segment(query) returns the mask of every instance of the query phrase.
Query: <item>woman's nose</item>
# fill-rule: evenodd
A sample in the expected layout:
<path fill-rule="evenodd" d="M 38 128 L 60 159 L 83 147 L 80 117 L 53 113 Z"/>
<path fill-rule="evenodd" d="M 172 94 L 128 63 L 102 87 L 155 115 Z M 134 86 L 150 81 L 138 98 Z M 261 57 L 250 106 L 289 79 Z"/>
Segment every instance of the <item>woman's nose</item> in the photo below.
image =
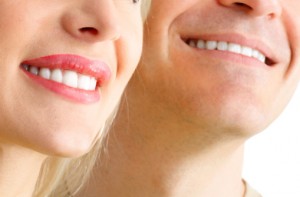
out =
<path fill-rule="evenodd" d="M 106 40 L 117 40 L 120 36 L 120 26 L 119 22 L 118 13 L 113 1 L 109 0 L 84 0 L 80 1 L 74 1 L 74 5 L 72 5 L 72 9 L 70 9 L 63 15 L 62 19 L 62 23 L 65 30 L 72 36 L 85 41 L 90 42 L 98 42 Z"/>

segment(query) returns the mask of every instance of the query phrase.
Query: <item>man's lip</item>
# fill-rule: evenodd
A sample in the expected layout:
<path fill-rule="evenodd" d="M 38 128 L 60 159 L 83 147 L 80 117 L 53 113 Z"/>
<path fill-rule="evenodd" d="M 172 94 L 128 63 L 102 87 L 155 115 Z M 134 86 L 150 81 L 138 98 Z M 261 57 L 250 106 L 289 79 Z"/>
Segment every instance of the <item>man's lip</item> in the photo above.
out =
<path fill-rule="evenodd" d="M 20 64 L 23 65 L 28 65 L 37 67 L 41 68 L 43 67 L 51 69 L 71 70 L 81 74 L 88 75 L 97 79 L 97 86 L 101 86 L 108 81 L 109 81 L 111 75 L 111 71 L 107 64 L 102 61 L 98 60 L 91 60 L 87 58 L 78 55 L 68 54 L 53 54 L 55 55 L 50 55 L 36 58 L 27 60 L 25 60 Z"/>
<path fill-rule="evenodd" d="M 235 43 L 240 45 L 249 47 L 253 49 L 255 49 L 262 53 L 267 59 L 270 63 L 272 65 L 276 64 L 278 61 L 278 59 L 269 46 L 259 39 L 246 38 L 246 36 L 240 34 L 234 33 L 227 33 L 225 34 L 214 34 L 194 35 L 189 35 L 181 36 L 181 38 L 185 41 L 189 39 L 211 41 L 209 40 L 216 41 L 223 41 L 231 43 Z"/>

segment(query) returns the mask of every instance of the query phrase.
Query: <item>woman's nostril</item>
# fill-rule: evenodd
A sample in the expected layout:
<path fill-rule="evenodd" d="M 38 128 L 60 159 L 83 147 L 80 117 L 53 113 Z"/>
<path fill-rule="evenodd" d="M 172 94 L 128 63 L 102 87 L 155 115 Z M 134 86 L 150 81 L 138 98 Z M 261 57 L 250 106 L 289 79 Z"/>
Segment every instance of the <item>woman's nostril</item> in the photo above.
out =
<path fill-rule="evenodd" d="M 85 33 L 83 34 L 88 33 L 93 35 L 97 35 L 98 34 L 98 30 L 92 27 L 84 27 L 79 29 L 81 33 Z"/>
<path fill-rule="evenodd" d="M 235 6 L 240 7 L 244 7 L 250 9 L 251 9 L 253 8 L 248 5 L 244 3 L 238 2 L 234 3 Z"/>

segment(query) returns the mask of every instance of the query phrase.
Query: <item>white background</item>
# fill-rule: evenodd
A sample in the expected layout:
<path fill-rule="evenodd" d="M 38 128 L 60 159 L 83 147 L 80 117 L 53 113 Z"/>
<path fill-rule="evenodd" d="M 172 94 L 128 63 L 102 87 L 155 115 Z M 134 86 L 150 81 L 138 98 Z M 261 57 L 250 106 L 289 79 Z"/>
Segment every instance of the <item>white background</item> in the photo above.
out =
<path fill-rule="evenodd" d="M 254 188 L 261 193 L 263 197 L 300 197 L 300 87 L 298 87 L 297 91 L 289 104 L 280 117 L 263 132 L 249 140 L 246 144 L 246 150 L 244 168 L 244 177 L 250 184 Z"/>

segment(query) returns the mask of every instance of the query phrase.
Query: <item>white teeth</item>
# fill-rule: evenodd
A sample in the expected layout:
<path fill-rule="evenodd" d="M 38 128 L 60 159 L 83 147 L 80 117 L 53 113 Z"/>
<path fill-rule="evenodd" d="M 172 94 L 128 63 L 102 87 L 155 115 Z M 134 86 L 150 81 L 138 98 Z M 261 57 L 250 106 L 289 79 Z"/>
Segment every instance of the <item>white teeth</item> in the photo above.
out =
<path fill-rule="evenodd" d="M 192 47 L 196 47 L 196 42 L 192 40 L 189 42 L 190 47 L 191 46 Z"/>
<path fill-rule="evenodd" d="M 50 69 L 46 68 L 41 68 L 39 72 L 39 76 L 41 76 L 41 77 L 46 79 L 50 79 L 51 73 Z"/>
<path fill-rule="evenodd" d="M 197 48 L 204 49 L 205 49 L 205 41 L 201 40 L 200 39 L 197 43 Z"/>
<path fill-rule="evenodd" d="M 29 65 L 25 64 L 23 65 L 22 65 L 25 70 L 28 71 L 29 71 Z"/>
<path fill-rule="evenodd" d="M 253 57 L 258 59 L 259 55 L 259 51 L 255 50 L 253 50 L 252 54 L 252 58 Z"/>
<path fill-rule="evenodd" d="M 78 74 L 78 88 L 86 90 L 93 90 L 96 88 L 90 89 L 90 82 L 91 80 L 89 76 Z"/>
<path fill-rule="evenodd" d="M 228 43 L 226 42 L 221 41 L 223 42 L 218 42 L 217 47 L 218 50 L 224 51 L 228 50 Z"/>
<path fill-rule="evenodd" d="M 239 54 L 241 54 L 241 45 L 236 44 L 232 43 L 229 43 L 228 46 L 228 51 L 233 52 Z"/>
<path fill-rule="evenodd" d="M 233 53 L 240 54 L 248 57 L 252 57 L 264 63 L 266 62 L 266 56 L 257 50 L 246 46 L 242 46 L 238 44 L 234 43 L 227 42 L 223 41 L 215 41 L 209 40 L 211 41 L 197 40 L 189 40 L 188 43 L 191 47 L 200 48 L 198 49 L 216 50 L 225 51 L 229 51 Z"/>
<path fill-rule="evenodd" d="M 56 82 L 61 83 L 62 83 L 63 79 L 62 71 L 59 69 L 54 69 L 51 73 L 51 78 L 50 79 Z"/>
<path fill-rule="evenodd" d="M 38 71 L 39 72 L 37 67 L 31 66 L 29 70 L 29 72 L 35 75 L 38 75 Z"/>
<path fill-rule="evenodd" d="M 89 75 L 78 74 L 77 72 L 69 70 L 54 69 L 52 70 L 48 68 L 39 68 L 34 66 L 26 65 L 25 64 L 21 66 L 26 70 L 35 75 L 37 75 L 45 79 L 54 81 L 65 85 L 73 88 L 77 88 L 79 89 L 91 91 L 95 90 L 97 86 L 97 82 L 96 78 L 88 76 Z"/>
<path fill-rule="evenodd" d="M 259 58 L 258 58 L 261 62 L 265 62 L 266 60 L 266 58 L 263 54 L 259 53 Z"/>
<path fill-rule="evenodd" d="M 215 41 L 207 41 L 206 44 L 206 48 L 209 50 L 215 50 L 217 48 L 217 44 L 219 44 Z"/>
<path fill-rule="evenodd" d="M 263 54 L 256 50 L 253 50 L 252 54 L 252 58 L 253 57 L 257 59 L 262 62 L 265 62 L 266 60 L 266 58 Z"/>
<path fill-rule="evenodd" d="M 95 78 L 91 78 L 90 83 L 90 89 L 95 89 L 96 87 L 97 82 Z"/>
<path fill-rule="evenodd" d="M 71 87 L 76 88 L 78 87 L 78 76 L 76 72 L 67 70 L 65 72 L 64 70 L 63 81 L 62 80 L 63 84 L 64 84 Z"/>
<path fill-rule="evenodd" d="M 252 52 L 253 50 L 249 47 L 247 47 L 243 46 L 241 52 L 241 54 L 246 55 L 244 56 L 252 57 Z"/>

